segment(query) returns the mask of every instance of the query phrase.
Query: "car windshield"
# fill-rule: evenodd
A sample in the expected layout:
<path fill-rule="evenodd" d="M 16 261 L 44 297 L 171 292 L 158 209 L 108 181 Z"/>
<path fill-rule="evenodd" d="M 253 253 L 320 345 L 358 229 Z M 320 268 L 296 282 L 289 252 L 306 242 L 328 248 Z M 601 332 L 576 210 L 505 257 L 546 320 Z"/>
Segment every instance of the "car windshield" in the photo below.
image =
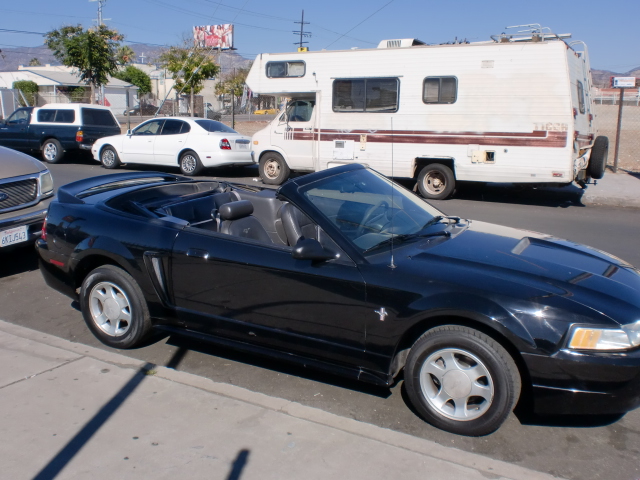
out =
<path fill-rule="evenodd" d="M 442 213 L 411 192 L 370 169 L 362 169 L 337 175 L 320 180 L 301 188 L 301 193 L 349 239 L 362 252 L 369 251 L 393 237 L 418 234 L 442 218 Z"/>
<path fill-rule="evenodd" d="M 204 129 L 209 132 L 237 133 L 235 130 L 220 122 L 212 120 L 207 120 L 203 119 L 201 120 L 197 120 L 195 121 L 198 125 Z"/>

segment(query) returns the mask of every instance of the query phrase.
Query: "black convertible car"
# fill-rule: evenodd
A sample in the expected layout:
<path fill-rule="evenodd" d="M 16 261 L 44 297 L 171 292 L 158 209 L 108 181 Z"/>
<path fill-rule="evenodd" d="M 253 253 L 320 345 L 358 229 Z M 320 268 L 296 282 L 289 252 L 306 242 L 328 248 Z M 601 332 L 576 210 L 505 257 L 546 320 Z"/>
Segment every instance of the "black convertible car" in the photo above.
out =
<path fill-rule="evenodd" d="M 480 436 L 498 429 L 520 398 L 532 401 L 537 412 L 551 414 L 614 414 L 626 412 L 640 405 L 640 273 L 630 265 L 604 252 L 546 235 L 448 216 L 374 171 L 359 165 L 347 165 L 296 178 L 274 190 L 153 172 L 116 174 L 87 179 L 62 187 L 51 204 L 41 240 L 37 242 L 42 273 L 50 286 L 79 301 L 87 325 L 103 343 L 120 349 L 138 345 L 154 328 L 201 338 L 238 349 L 270 355 L 378 385 L 391 386 L 402 370 L 410 402 L 429 423 L 454 433 Z"/>

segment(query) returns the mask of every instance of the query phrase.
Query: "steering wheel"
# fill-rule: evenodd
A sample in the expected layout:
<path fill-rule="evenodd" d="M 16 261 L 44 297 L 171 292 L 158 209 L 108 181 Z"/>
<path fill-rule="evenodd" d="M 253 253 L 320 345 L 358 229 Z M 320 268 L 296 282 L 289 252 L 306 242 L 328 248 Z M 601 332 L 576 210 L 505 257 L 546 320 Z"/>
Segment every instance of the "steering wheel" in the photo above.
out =
<path fill-rule="evenodd" d="M 382 200 L 368 208 L 365 212 L 359 226 L 357 230 L 357 236 L 362 236 L 365 232 L 365 230 L 369 230 L 373 231 L 377 233 L 381 231 L 382 227 L 376 229 L 367 225 L 374 217 L 374 215 L 380 208 L 384 208 L 384 211 L 376 216 L 376 220 L 384 216 L 386 217 L 387 210 L 389 209 L 389 205 L 386 200 Z"/>

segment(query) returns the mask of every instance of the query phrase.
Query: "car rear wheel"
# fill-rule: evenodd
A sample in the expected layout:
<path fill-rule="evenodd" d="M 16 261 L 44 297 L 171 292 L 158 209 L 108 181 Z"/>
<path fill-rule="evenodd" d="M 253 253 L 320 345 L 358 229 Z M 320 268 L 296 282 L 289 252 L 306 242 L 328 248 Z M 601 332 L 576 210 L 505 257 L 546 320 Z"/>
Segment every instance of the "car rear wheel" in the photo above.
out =
<path fill-rule="evenodd" d="M 117 168 L 120 164 L 119 156 L 113 147 L 109 146 L 102 149 L 100 156 L 100 160 L 103 167 L 109 169 L 113 169 Z"/>
<path fill-rule="evenodd" d="M 604 136 L 597 136 L 592 147 L 588 168 L 588 175 L 595 180 L 603 178 L 608 158 L 608 152 L 609 144 L 608 137 Z"/>
<path fill-rule="evenodd" d="M 513 409 L 519 397 L 521 386 L 521 379 L 515 362 L 506 350 L 492 338 L 474 329 L 455 325 L 447 325 L 430 330 L 417 340 L 410 352 L 405 367 L 406 389 L 411 403 L 428 422 L 441 429 L 458 434 L 472 436 L 486 435 L 498 429 Z"/>
<path fill-rule="evenodd" d="M 187 151 L 181 155 L 180 160 L 180 168 L 181 172 L 185 175 L 190 176 L 198 175 L 203 169 L 203 167 L 198 156 L 195 152 L 191 151 Z"/>
<path fill-rule="evenodd" d="M 281 155 L 275 152 L 269 152 L 261 157 L 259 164 L 259 172 L 263 182 L 266 184 L 279 185 L 288 179 L 290 173 L 290 169 Z"/>
<path fill-rule="evenodd" d="M 136 346 L 148 335 L 151 329 L 151 321 L 147 305 L 139 286 L 132 277 L 120 268 L 110 265 L 105 265 L 94 270 L 84 279 L 80 292 L 80 305 L 85 322 L 94 335 L 103 343 L 111 347 L 124 349 Z"/>
<path fill-rule="evenodd" d="M 418 188 L 423 197 L 428 199 L 439 200 L 448 198 L 453 193 L 455 186 L 455 178 L 451 169 L 443 164 L 435 163 L 427 165 L 421 170 L 417 180 Z"/>
<path fill-rule="evenodd" d="M 42 144 L 41 151 L 43 160 L 47 162 L 52 164 L 59 163 L 62 159 L 64 155 L 64 151 L 59 141 L 55 139 L 48 139 Z"/>

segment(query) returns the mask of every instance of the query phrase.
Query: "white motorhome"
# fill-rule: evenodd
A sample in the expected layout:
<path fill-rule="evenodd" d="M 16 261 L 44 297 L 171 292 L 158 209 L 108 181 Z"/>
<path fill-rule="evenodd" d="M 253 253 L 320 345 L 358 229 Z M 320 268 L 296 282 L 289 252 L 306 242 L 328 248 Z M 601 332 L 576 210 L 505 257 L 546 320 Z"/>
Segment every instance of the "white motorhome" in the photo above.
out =
<path fill-rule="evenodd" d="M 382 41 L 376 49 L 259 54 L 253 64 L 246 81 L 253 93 L 289 97 L 290 101 L 268 126 L 253 136 L 253 149 L 264 183 L 279 184 L 288 178 L 290 171 L 313 171 L 347 163 L 364 163 L 388 176 L 415 178 L 420 193 L 427 198 L 438 199 L 449 197 L 458 181 L 568 184 L 574 181 L 582 185 L 603 176 L 608 148 L 607 137 L 594 138 L 590 69 L 586 46 L 581 42 L 567 42 L 568 35 L 545 33 L 541 28 L 526 36 L 500 35 L 487 42 L 431 45 L 412 39 Z"/>

